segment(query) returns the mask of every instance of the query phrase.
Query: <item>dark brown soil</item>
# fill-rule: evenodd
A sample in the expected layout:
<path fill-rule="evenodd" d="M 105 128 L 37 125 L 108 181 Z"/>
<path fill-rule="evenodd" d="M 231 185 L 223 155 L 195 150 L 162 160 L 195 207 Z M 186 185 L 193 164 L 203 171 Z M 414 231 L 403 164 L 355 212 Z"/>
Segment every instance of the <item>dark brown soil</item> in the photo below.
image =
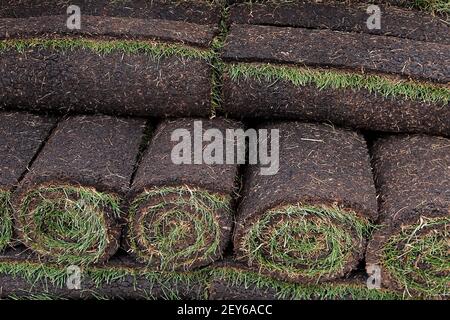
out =
<path fill-rule="evenodd" d="M 233 118 L 296 119 L 300 120 L 330 122 L 337 125 L 368 130 L 395 132 L 414 132 L 444 135 L 450 135 L 450 106 L 437 103 L 425 103 L 397 98 L 385 98 L 380 95 L 371 93 L 364 89 L 359 90 L 323 88 L 319 90 L 315 85 L 295 86 L 291 82 L 280 80 L 276 82 L 260 79 L 242 79 L 234 82 L 226 73 L 224 79 L 223 93 L 224 97 L 223 112 Z"/>
<path fill-rule="evenodd" d="M 369 16 L 366 12 L 367 4 L 347 4 L 327 2 L 322 4 L 311 1 L 307 2 L 276 4 L 272 3 L 256 4 L 237 4 L 231 7 L 229 23 L 282 26 L 318 29 L 329 29 L 338 31 L 355 32 L 383 35 L 444 44 L 450 44 L 450 28 L 442 19 L 425 13 L 386 6 L 380 6 L 382 16 L 381 29 L 368 29 L 366 23 Z"/>
<path fill-rule="evenodd" d="M 450 81 L 450 46 L 445 44 L 429 43 L 404 39 L 398 39 L 391 37 L 323 30 L 313 30 L 297 28 L 247 25 L 233 25 L 224 47 L 223 58 L 228 61 L 267 62 L 297 64 L 303 64 L 309 66 L 333 67 L 363 71 L 397 74 L 408 77 L 446 83 Z"/>
<path fill-rule="evenodd" d="M 66 15 L 66 10 L 69 5 L 79 5 L 82 15 L 118 17 L 127 17 L 145 19 L 158 19 L 182 21 L 190 22 L 200 24 L 218 24 L 220 17 L 220 6 L 208 4 L 206 1 L 196 0 L 186 1 L 180 2 L 164 0 L 154 0 L 150 1 L 144 0 L 122 1 L 100 0 L 93 1 L 87 0 L 27 0 L 23 1 L 9 0 L 4 0 L 0 9 L 0 17 L 15 18 L 24 18 L 40 16 L 61 15 Z"/>
<path fill-rule="evenodd" d="M 188 164 L 174 164 L 171 159 L 172 149 L 181 141 L 171 141 L 171 136 L 174 130 L 185 128 L 194 138 L 194 121 L 202 121 L 203 131 L 210 129 L 217 129 L 225 135 L 226 129 L 236 129 L 242 127 L 240 123 L 229 120 L 218 118 L 212 120 L 183 118 L 175 120 L 167 120 L 160 123 L 155 131 L 149 147 L 141 161 L 132 186 L 132 192 L 130 198 L 130 203 L 145 190 L 153 188 L 176 187 L 187 187 L 191 189 L 200 189 L 212 193 L 231 196 L 235 188 L 235 182 L 238 166 L 234 164 Z M 232 225 L 232 218 L 230 212 L 221 209 L 213 213 L 221 228 L 220 251 L 209 256 L 198 251 L 196 261 L 186 267 L 182 267 L 190 270 L 208 264 L 221 257 L 230 240 Z M 143 219 L 141 215 L 147 213 L 146 208 L 152 205 L 157 205 L 163 202 L 169 203 L 177 198 L 174 194 L 165 196 L 161 199 L 155 197 L 151 200 L 146 200 L 138 209 L 133 220 L 127 223 L 134 225 L 134 230 L 138 229 Z M 138 235 L 128 234 L 124 245 L 126 249 L 130 249 L 130 237 L 138 239 Z M 134 241 L 139 250 L 146 251 L 145 245 L 138 241 Z M 152 223 L 153 217 L 147 215 L 145 219 L 146 223 Z M 192 139 L 192 163 L 194 163 L 194 143 Z M 193 211 L 194 209 L 186 205 L 182 210 Z M 195 243 L 196 239 L 185 240 L 190 243 Z M 149 263 L 157 266 L 158 261 L 154 261 Z M 204 149 L 209 143 L 203 142 Z M 175 267 L 175 269 L 181 269 L 181 267 Z M 169 208 L 173 207 L 172 203 Z M 169 210 L 165 208 L 161 210 Z"/>
<path fill-rule="evenodd" d="M 381 138 L 375 141 L 372 149 L 376 183 L 379 199 L 380 222 L 384 227 L 377 231 L 369 244 L 366 260 L 368 265 L 376 265 L 381 266 L 381 250 L 388 239 L 393 235 L 397 234 L 404 228 L 414 224 L 418 224 L 420 219 L 439 217 L 448 217 L 450 213 L 450 140 L 445 138 L 421 135 L 398 135 Z M 384 270 L 382 279 L 385 286 L 402 289 L 402 286 L 389 276 L 388 272 Z"/>
<path fill-rule="evenodd" d="M 22 18 L 8 18 L 0 19 L 0 39 L 44 37 L 48 38 L 65 36 L 70 35 L 81 35 L 89 37 L 97 36 L 123 39 L 152 39 L 173 42 L 181 42 L 186 44 L 204 47 L 208 47 L 217 31 L 216 27 L 201 25 L 178 21 L 147 19 L 125 18 L 89 16 L 83 16 L 82 27 L 80 30 L 69 30 L 66 25 L 67 16 L 60 15 L 53 16 Z"/>
<path fill-rule="evenodd" d="M 144 128 L 145 120 L 114 118 L 107 116 L 73 116 L 61 121 L 34 162 L 29 172 L 21 183 L 14 196 L 13 205 L 18 209 L 24 196 L 29 192 L 40 186 L 65 186 L 69 185 L 76 186 L 91 187 L 98 191 L 116 194 L 123 196 L 127 193 Z M 109 228 L 110 237 L 115 239 L 108 246 L 103 258 L 105 260 L 117 251 L 120 234 L 120 227 L 116 217 L 110 214 L 105 210 L 105 222 Z M 33 240 L 33 235 L 27 234 L 26 241 L 22 232 L 22 227 L 18 224 L 17 229 L 20 238 L 26 243 Z M 20 224 L 19 219 L 15 221 Z"/>
<path fill-rule="evenodd" d="M 254 223 L 264 215 L 268 210 L 286 205 L 301 203 L 312 205 L 339 205 L 346 209 L 354 210 L 358 215 L 374 220 L 377 216 L 377 206 L 367 147 L 364 138 L 358 133 L 321 124 L 310 124 L 295 122 L 282 122 L 261 126 L 261 128 L 274 129 L 280 129 L 280 168 L 277 174 L 264 176 L 260 174 L 259 165 L 249 166 L 245 176 L 245 183 L 237 218 L 233 242 L 235 250 L 240 261 L 247 263 L 247 259 L 240 245 L 242 239 Z M 356 267 L 364 252 L 364 248 L 355 248 L 355 255 L 347 261 L 340 275 L 323 276 L 320 280 L 324 281 L 342 276 Z M 273 271 L 273 276 L 282 280 L 301 282 L 319 281 L 298 277 L 293 278 L 281 272 Z M 258 263 L 253 261 L 254 268 L 258 270 Z"/>
<path fill-rule="evenodd" d="M 184 128 L 188 130 L 193 136 L 194 124 L 195 121 L 202 121 L 203 131 L 214 128 L 218 129 L 225 134 L 225 129 L 238 129 L 243 125 L 234 121 L 221 118 L 216 118 L 212 120 L 202 119 L 186 119 L 167 120 L 160 123 L 155 132 L 149 147 L 139 166 L 132 188 L 134 193 L 140 193 L 144 188 L 166 186 L 180 186 L 187 185 L 225 194 L 231 194 L 235 188 L 234 184 L 237 171 L 237 166 L 233 164 L 217 164 L 213 165 L 201 164 L 182 164 L 178 165 L 173 163 L 170 157 L 172 149 L 180 141 L 171 141 L 171 134 L 175 129 Z M 209 144 L 205 141 L 204 145 Z"/>
<path fill-rule="evenodd" d="M 376 183 L 379 195 L 380 218 L 385 222 L 393 223 L 397 226 L 415 222 L 420 215 L 432 215 L 444 216 L 449 214 L 450 198 L 450 191 L 448 187 L 450 183 L 450 139 L 421 135 L 398 135 L 378 139 L 373 146 L 373 153 Z"/>
<path fill-rule="evenodd" d="M 65 52 L 36 48 L 23 53 L 12 49 L 0 54 L 0 84 L 2 88 L 0 95 L 0 107 L 12 107 L 27 110 L 66 112 L 68 111 L 143 116 L 205 116 L 210 114 L 211 68 L 207 61 L 192 59 L 183 59 L 175 56 L 162 58 L 157 62 L 146 54 L 125 54 L 121 52 L 99 54 L 83 49 L 70 50 Z"/>
<path fill-rule="evenodd" d="M 35 155 L 56 123 L 57 118 L 38 116 L 26 113 L 10 112 L 0 112 L 0 137 L 1 135 L 0 148 L 1 159 L 0 166 L 0 190 L 11 191 L 17 184 Z"/>

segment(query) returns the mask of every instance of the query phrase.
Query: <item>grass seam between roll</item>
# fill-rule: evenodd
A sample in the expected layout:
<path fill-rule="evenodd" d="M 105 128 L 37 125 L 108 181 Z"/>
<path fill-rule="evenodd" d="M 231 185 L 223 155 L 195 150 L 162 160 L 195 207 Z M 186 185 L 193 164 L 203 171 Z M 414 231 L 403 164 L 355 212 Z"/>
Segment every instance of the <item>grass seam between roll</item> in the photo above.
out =
<path fill-rule="evenodd" d="M 232 81 L 255 79 L 259 81 L 265 80 L 272 83 L 281 80 L 290 82 L 297 87 L 309 85 L 314 85 L 318 90 L 327 89 L 348 89 L 359 90 L 364 89 L 373 94 L 379 94 L 386 98 L 398 98 L 427 103 L 440 103 L 445 105 L 450 102 L 450 89 L 443 86 L 437 86 L 430 83 L 423 83 L 410 80 L 401 80 L 395 81 L 379 75 L 361 74 L 349 72 L 301 67 L 271 64 L 253 63 L 228 63 L 225 68 L 225 72 L 229 74 Z"/>

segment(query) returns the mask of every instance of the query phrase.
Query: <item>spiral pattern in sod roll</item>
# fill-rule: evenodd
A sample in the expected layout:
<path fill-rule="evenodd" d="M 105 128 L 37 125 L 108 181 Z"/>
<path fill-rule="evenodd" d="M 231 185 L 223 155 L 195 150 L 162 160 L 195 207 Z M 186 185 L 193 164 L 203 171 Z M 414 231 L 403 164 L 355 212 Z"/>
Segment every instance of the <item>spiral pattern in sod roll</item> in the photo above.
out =
<path fill-rule="evenodd" d="M 166 187 L 146 190 L 135 198 L 130 209 L 129 226 L 129 242 L 130 250 L 139 259 L 158 269 L 165 270 L 188 270 L 200 266 L 208 264 L 221 257 L 225 246 L 229 239 L 231 228 L 231 219 L 230 196 L 210 192 L 205 190 L 185 187 Z"/>
<path fill-rule="evenodd" d="M 364 247 L 371 228 L 370 222 L 366 219 L 359 216 L 354 212 L 335 206 L 299 204 L 295 205 L 288 205 L 268 210 L 261 217 L 249 224 L 248 228 L 243 231 L 244 235 L 240 238 L 239 247 L 240 256 L 245 258 L 250 265 L 284 279 L 309 282 L 321 279 L 332 279 L 351 271 L 355 260 L 358 260 Z"/>
<path fill-rule="evenodd" d="M 405 227 L 399 232 L 391 234 L 384 246 L 382 250 L 382 263 L 387 272 L 409 293 L 415 292 L 419 292 L 429 297 L 436 296 L 445 296 L 449 294 L 450 274 L 450 217 L 427 218 L 423 217 L 418 220 L 416 224 L 411 224 Z"/>
<path fill-rule="evenodd" d="M 24 244 L 40 255 L 54 261 L 72 264 L 85 264 L 103 262 L 115 253 L 119 245 L 118 241 L 120 230 L 115 220 L 120 216 L 119 200 L 115 195 L 99 192 L 92 188 L 69 186 L 51 186 L 41 185 L 26 192 L 20 200 L 20 206 L 16 216 L 19 227 L 19 233 Z"/>

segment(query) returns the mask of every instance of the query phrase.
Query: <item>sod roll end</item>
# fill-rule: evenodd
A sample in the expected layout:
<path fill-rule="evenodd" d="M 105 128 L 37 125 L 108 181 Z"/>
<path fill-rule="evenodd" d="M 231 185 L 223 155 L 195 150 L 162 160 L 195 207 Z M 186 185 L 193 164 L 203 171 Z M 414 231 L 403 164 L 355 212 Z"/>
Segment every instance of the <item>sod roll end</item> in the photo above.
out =
<path fill-rule="evenodd" d="M 181 119 L 164 121 L 158 125 L 148 148 L 141 162 L 132 186 L 131 205 L 129 214 L 126 246 L 129 252 L 136 256 L 139 260 L 158 270 L 190 270 L 207 265 L 220 258 L 229 242 L 232 226 L 232 196 L 238 165 L 216 163 L 212 164 L 174 163 L 171 158 L 171 154 L 180 140 L 170 138 L 176 130 L 184 130 L 186 137 L 200 138 L 206 130 L 215 129 L 218 134 L 225 134 L 226 129 L 239 128 L 239 123 L 217 118 L 212 120 Z M 183 152 L 189 153 L 193 150 L 204 150 L 207 143 L 203 141 L 198 143 L 197 148 L 190 144 Z M 192 160 L 193 153 L 188 158 Z"/>
<path fill-rule="evenodd" d="M 60 122 L 31 166 L 30 172 L 25 176 L 14 195 L 12 200 L 19 239 L 28 247 L 45 260 L 74 265 L 83 265 L 106 262 L 117 250 L 120 244 L 122 209 L 122 198 L 128 190 L 145 124 L 144 120 L 117 118 L 100 115 L 96 116 L 70 116 Z"/>
<path fill-rule="evenodd" d="M 278 129 L 280 137 L 280 168 L 277 174 L 270 176 L 259 176 L 258 166 L 250 166 L 246 174 L 246 184 L 243 191 L 243 197 L 238 213 L 234 239 L 234 247 L 238 259 L 252 269 L 286 281 L 308 283 L 335 279 L 346 275 L 357 267 L 363 257 L 367 240 L 376 216 L 376 201 L 367 148 L 363 137 L 354 132 L 325 125 L 294 122 L 278 122 L 263 127 L 271 130 Z"/>
<path fill-rule="evenodd" d="M 445 138 L 420 135 L 401 135 L 381 138 L 375 142 L 373 149 L 377 186 L 380 196 L 380 216 L 382 225 L 375 233 L 369 244 L 367 255 L 368 272 L 370 273 L 379 268 L 382 286 L 403 291 L 405 296 L 412 297 L 440 298 L 448 296 L 450 285 L 450 154 L 450 140 Z"/>
<path fill-rule="evenodd" d="M 131 206 L 129 219 L 130 249 L 140 260 L 148 262 L 160 269 L 191 269 L 193 265 L 201 265 L 208 264 L 221 257 L 224 248 L 231 232 L 231 199 L 229 195 L 211 192 L 207 190 L 185 186 L 176 187 L 159 187 L 145 190 L 136 197 Z"/>
<path fill-rule="evenodd" d="M 120 204 L 120 198 L 115 194 L 97 191 L 95 188 L 54 182 L 35 185 L 22 191 L 18 198 L 15 216 L 18 226 L 17 230 L 20 239 L 25 245 L 41 256 L 46 257 L 52 257 L 56 262 L 74 264 L 100 263 L 105 261 L 116 252 L 119 245 L 120 227 L 117 221 L 121 215 Z"/>

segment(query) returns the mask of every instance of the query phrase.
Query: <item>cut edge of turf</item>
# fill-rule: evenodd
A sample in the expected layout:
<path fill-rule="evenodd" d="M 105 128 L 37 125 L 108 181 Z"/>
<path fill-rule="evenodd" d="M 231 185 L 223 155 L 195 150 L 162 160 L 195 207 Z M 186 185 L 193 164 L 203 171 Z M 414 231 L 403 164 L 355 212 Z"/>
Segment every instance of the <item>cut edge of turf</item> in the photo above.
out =
<path fill-rule="evenodd" d="M 206 269 L 190 272 L 172 272 L 154 271 L 147 269 L 135 269 L 128 267 L 81 267 L 81 285 L 86 278 L 91 280 L 94 285 L 95 289 L 86 290 L 86 292 L 98 299 L 107 299 L 110 297 L 102 297 L 101 290 L 95 291 L 104 285 L 108 285 L 114 282 L 128 281 L 130 276 L 135 286 L 139 277 L 150 283 L 151 288 L 159 286 L 162 293 L 160 297 L 153 296 L 151 292 L 141 292 L 143 298 L 152 299 L 178 300 L 182 298 L 179 291 L 184 286 L 184 290 L 200 285 L 202 288 L 201 297 L 207 299 L 207 294 L 206 290 L 210 277 L 210 272 Z M 0 274 L 22 279 L 29 283 L 31 288 L 39 284 L 44 285 L 47 289 L 49 284 L 57 288 L 62 289 L 67 285 L 70 275 L 65 268 L 49 265 L 45 265 L 41 263 L 12 261 L 0 261 Z M 47 292 L 38 293 L 39 298 L 41 294 L 50 295 L 57 300 L 63 298 L 59 296 L 54 296 Z M 37 295 L 30 292 L 30 296 Z M 18 295 L 11 295 L 12 298 Z M 137 291 L 138 287 L 133 287 Z M 80 293 L 84 293 L 83 288 Z"/>
<path fill-rule="evenodd" d="M 230 63 L 226 64 L 225 71 L 230 76 L 231 80 L 237 82 L 240 80 L 256 79 L 258 81 L 266 81 L 272 83 L 280 80 L 290 82 L 296 87 L 300 86 L 313 85 L 319 90 L 326 89 L 346 89 L 359 90 L 364 89 L 373 94 L 378 94 L 386 98 L 399 98 L 426 103 L 440 103 L 446 105 L 450 102 L 450 88 L 416 81 L 400 79 L 396 80 L 377 75 L 362 74 L 340 71 L 281 65 L 256 63 Z"/>
<path fill-rule="evenodd" d="M 13 231 L 12 212 L 11 201 L 10 203 L 11 193 L 8 191 L 4 191 L 0 190 L 0 252 L 7 247 L 10 243 L 12 239 Z"/>
<path fill-rule="evenodd" d="M 9 39 L 0 41 L 0 53 L 9 50 L 15 50 L 20 53 L 24 53 L 28 50 L 33 49 L 48 49 L 65 52 L 66 51 L 72 51 L 78 49 L 88 50 L 99 55 L 105 55 L 117 52 L 128 54 L 144 54 L 157 61 L 163 58 L 174 56 L 185 59 L 200 59 L 209 62 L 213 61 L 216 55 L 213 50 L 207 49 L 202 49 L 191 47 L 181 44 L 176 44 L 153 41 L 125 40 L 108 40 L 72 38 L 50 39 L 43 39 L 35 38 L 33 39 Z"/>
<path fill-rule="evenodd" d="M 43 185 L 30 190 L 20 199 L 19 209 L 17 213 L 17 220 L 24 244 L 40 255 L 48 257 L 59 263 L 79 264 L 83 265 L 97 262 L 105 253 L 106 249 L 114 239 L 110 239 L 106 215 L 112 219 L 118 219 L 122 214 L 120 206 L 120 197 L 111 193 L 100 192 L 93 188 L 89 187 L 66 185 Z M 36 201 L 30 212 L 30 206 L 34 199 Z"/>
<path fill-rule="evenodd" d="M 418 10 L 434 14 L 438 14 L 449 15 L 450 13 L 450 3 L 446 0 L 414 0 L 409 2 L 408 4 L 400 5 L 400 7 L 412 9 L 418 9 Z M 277 5 L 288 4 L 295 4 L 297 0 L 247 0 L 242 3 L 248 5 L 269 3 Z M 337 2 L 348 2 L 348 0 L 340 0 Z"/>
<path fill-rule="evenodd" d="M 345 209 L 338 206 L 318 205 L 311 205 L 298 203 L 268 210 L 247 229 L 237 245 L 240 253 L 240 257 L 245 259 L 249 266 L 256 265 L 255 267 L 270 273 L 274 272 L 283 274 L 290 279 L 305 278 L 318 282 L 324 277 L 333 277 L 341 273 L 351 257 L 358 255 L 373 231 L 374 225 L 367 219 L 350 210 Z M 323 251 L 328 252 L 324 257 Z"/>
<path fill-rule="evenodd" d="M 350 298 L 356 300 L 387 300 L 402 299 L 402 295 L 388 290 L 369 289 L 362 284 L 361 285 L 348 283 L 322 283 L 318 285 L 297 284 L 278 280 L 258 273 L 231 267 L 221 267 L 211 271 L 212 275 L 210 280 L 215 280 L 224 281 L 227 285 L 248 288 L 254 287 L 260 290 L 270 290 L 275 292 L 275 298 L 283 300 L 309 300 L 313 299 L 320 300 L 329 300 L 346 299 Z"/>
<path fill-rule="evenodd" d="M 222 227 L 219 223 L 220 215 L 224 213 L 232 216 L 231 201 L 231 196 L 217 193 L 202 189 L 186 186 L 158 187 L 143 190 L 132 202 L 129 211 L 129 239 L 130 251 L 146 264 L 155 266 L 155 261 L 160 270 L 171 270 L 181 268 L 189 270 L 191 265 L 199 261 L 208 260 L 220 254 L 221 245 Z M 154 215 L 159 223 L 152 223 L 152 230 L 146 229 L 142 226 L 139 230 L 135 230 L 133 222 L 137 213 L 141 206 L 154 197 L 158 197 L 162 199 L 167 196 L 178 196 L 177 201 L 163 202 L 151 207 L 152 211 L 145 213 Z M 174 214 L 178 222 L 185 220 L 187 211 L 181 209 L 188 206 L 193 211 L 197 218 L 190 217 L 188 226 L 183 227 L 183 223 L 178 223 L 168 233 L 158 234 L 159 225 L 172 220 Z M 188 246 L 180 248 L 177 244 L 184 242 L 185 237 L 189 238 L 192 230 L 197 237 L 194 243 Z M 165 210 L 166 205 L 180 209 Z M 148 231 L 152 231 L 152 237 L 148 238 Z M 198 214 L 203 218 L 198 219 Z M 212 235 L 212 239 L 207 238 Z M 209 244 L 208 240 L 213 240 Z M 145 251 L 141 248 L 145 246 Z"/>
<path fill-rule="evenodd" d="M 406 294 L 410 297 L 416 292 L 427 297 L 449 296 L 450 292 L 448 285 L 450 282 L 450 260 L 449 256 L 450 240 L 450 217 L 442 217 L 432 218 L 422 217 L 415 223 L 403 228 L 400 232 L 390 237 L 383 246 L 380 263 L 393 278 L 402 285 Z M 418 268 L 417 265 L 425 264 L 429 268 Z M 423 230 L 427 233 L 422 234 Z"/>

